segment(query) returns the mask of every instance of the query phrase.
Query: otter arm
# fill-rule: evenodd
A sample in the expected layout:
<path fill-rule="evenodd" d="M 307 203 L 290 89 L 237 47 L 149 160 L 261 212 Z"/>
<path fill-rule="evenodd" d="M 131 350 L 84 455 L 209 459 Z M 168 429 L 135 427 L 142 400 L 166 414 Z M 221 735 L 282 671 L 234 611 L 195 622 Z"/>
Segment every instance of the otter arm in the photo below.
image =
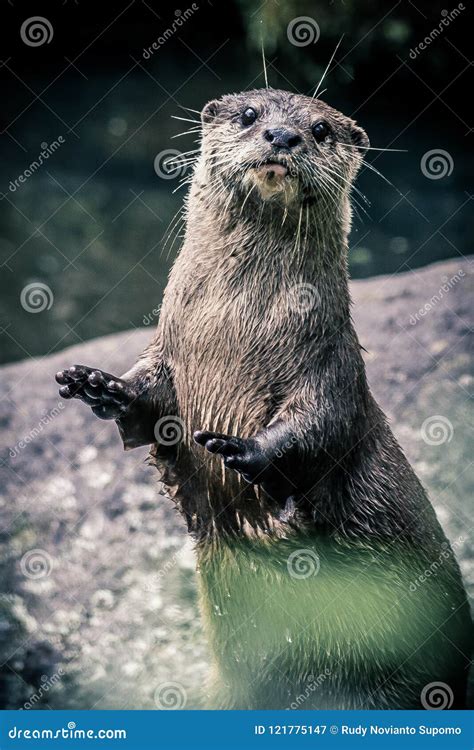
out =
<path fill-rule="evenodd" d="M 173 384 L 168 369 L 160 355 L 158 342 L 154 341 L 142 354 L 135 365 L 120 378 L 97 369 L 77 364 L 56 374 L 56 380 L 61 385 L 60 394 L 63 398 L 78 398 L 90 406 L 94 414 L 102 419 L 115 420 L 126 450 L 156 442 L 154 427 L 160 416 L 176 414 Z"/>
<path fill-rule="evenodd" d="M 141 359 L 128 371 L 120 378 L 126 383 L 133 388 L 136 395 L 123 412 L 115 419 L 125 450 L 129 450 L 140 446 L 157 442 L 155 431 L 155 425 L 160 417 L 176 414 L 174 392 L 171 378 L 167 366 L 162 362 L 152 362 L 146 357 Z"/>
<path fill-rule="evenodd" d="M 349 453 L 363 433 L 368 402 L 368 393 L 363 362 L 357 344 L 357 350 L 350 352 L 341 347 L 339 351 L 334 348 L 326 357 L 320 356 L 313 368 L 308 368 L 300 383 L 295 385 L 295 393 L 281 408 L 270 424 L 249 439 L 202 431 L 195 433 L 195 440 L 209 451 L 222 455 L 225 465 L 239 472 L 249 482 L 260 485 L 272 496 L 284 497 L 304 491 L 314 484 Z"/>

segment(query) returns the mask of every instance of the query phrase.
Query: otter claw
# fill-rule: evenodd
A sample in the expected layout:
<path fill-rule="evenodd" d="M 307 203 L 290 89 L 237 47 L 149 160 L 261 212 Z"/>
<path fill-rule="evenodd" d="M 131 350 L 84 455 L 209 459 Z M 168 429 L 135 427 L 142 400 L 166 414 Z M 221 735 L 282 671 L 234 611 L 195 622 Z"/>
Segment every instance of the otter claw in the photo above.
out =
<path fill-rule="evenodd" d="M 263 473 L 269 464 L 254 438 L 247 439 L 206 431 L 198 431 L 193 434 L 195 442 L 202 446 L 209 452 L 221 456 L 226 467 L 234 470 L 241 474 L 246 481 L 253 484 L 259 484 L 263 477 Z"/>
<path fill-rule="evenodd" d="M 80 365 L 75 365 L 68 369 L 60 371 L 56 374 L 55 379 L 62 386 L 59 390 L 60 396 L 67 399 L 77 398 L 89 405 L 97 416 L 103 419 L 116 419 L 120 417 L 136 397 L 134 390 L 125 382 L 103 371 Z"/>

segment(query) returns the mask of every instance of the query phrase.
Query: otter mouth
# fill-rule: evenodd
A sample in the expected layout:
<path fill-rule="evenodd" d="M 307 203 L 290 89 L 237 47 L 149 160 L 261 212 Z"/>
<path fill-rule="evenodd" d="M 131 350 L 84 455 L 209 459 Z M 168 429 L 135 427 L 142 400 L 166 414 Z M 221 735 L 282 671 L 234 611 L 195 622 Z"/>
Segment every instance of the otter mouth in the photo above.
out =
<path fill-rule="evenodd" d="M 289 175 L 289 169 L 285 160 L 268 159 L 266 160 L 252 165 L 252 167 L 260 177 L 269 181 L 278 181 L 283 179 Z"/>
<path fill-rule="evenodd" d="M 265 159 L 249 163 L 244 167 L 243 187 L 256 187 L 261 198 L 265 200 L 276 199 L 281 200 L 285 203 L 289 203 L 294 200 L 297 195 L 299 181 L 295 179 L 296 175 L 294 171 L 286 159 L 272 156 Z"/>

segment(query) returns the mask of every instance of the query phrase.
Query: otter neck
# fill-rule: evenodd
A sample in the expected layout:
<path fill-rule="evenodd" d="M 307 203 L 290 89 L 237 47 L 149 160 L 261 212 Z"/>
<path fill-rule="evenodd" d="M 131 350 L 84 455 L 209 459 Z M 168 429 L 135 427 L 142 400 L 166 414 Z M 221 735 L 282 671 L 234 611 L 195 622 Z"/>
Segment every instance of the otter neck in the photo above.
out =
<path fill-rule="evenodd" d="M 351 211 L 348 195 L 329 210 L 326 204 L 296 205 L 285 206 L 273 201 L 246 201 L 244 196 L 234 196 L 227 191 L 218 195 L 205 183 L 195 180 L 188 201 L 188 215 L 192 215 L 192 234 L 187 234 L 187 245 L 197 250 L 201 260 L 205 252 L 208 266 L 241 279 L 246 275 L 253 275 L 255 288 L 262 284 L 270 294 L 282 285 L 311 284 L 322 290 L 321 305 L 334 325 L 339 326 L 343 320 L 349 320 L 349 303 L 347 258 Z"/>

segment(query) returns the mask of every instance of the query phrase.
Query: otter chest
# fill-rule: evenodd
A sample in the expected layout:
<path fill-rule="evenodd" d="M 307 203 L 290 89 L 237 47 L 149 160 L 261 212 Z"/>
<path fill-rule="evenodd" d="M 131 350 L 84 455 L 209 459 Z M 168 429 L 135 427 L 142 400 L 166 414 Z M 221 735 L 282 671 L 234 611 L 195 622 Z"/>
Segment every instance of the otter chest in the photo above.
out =
<path fill-rule="evenodd" d="M 285 310 L 279 290 L 266 289 L 260 284 L 257 290 L 252 283 L 241 284 L 238 290 L 231 279 L 217 283 L 211 278 L 206 284 L 190 282 L 180 293 L 173 306 L 173 314 L 168 323 L 166 332 L 179 401 L 195 424 L 220 425 L 222 431 L 238 426 L 250 431 L 270 418 L 274 404 L 284 397 L 289 383 L 294 377 L 293 371 L 298 365 L 295 349 L 301 333 L 292 316 Z"/>

